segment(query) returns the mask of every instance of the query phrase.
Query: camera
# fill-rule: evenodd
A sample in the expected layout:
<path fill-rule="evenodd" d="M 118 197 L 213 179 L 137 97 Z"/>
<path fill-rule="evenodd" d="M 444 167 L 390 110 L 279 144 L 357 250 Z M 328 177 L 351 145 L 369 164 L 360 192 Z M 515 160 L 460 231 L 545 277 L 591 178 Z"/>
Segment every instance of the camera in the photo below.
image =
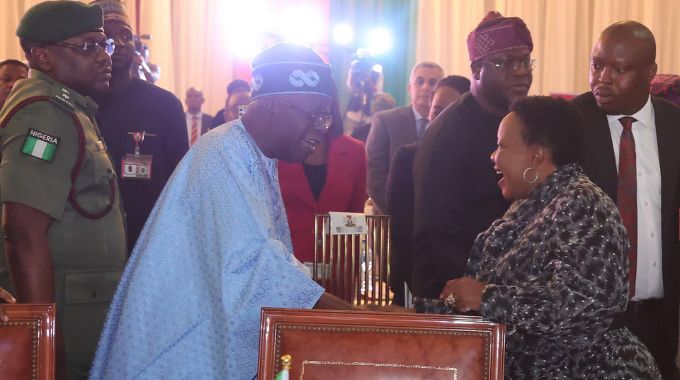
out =
<path fill-rule="evenodd" d="M 147 51 L 148 51 L 148 45 L 146 45 L 143 41 L 147 41 L 151 39 L 151 35 L 147 34 L 143 34 L 145 35 L 135 35 L 133 36 L 133 40 L 135 48 L 136 51 L 144 56 L 145 56 Z"/>
<path fill-rule="evenodd" d="M 355 58 L 350 64 L 350 69 L 347 82 L 350 92 L 350 97 L 347 110 L 350 112 L 360 112 L 370 117 L 371 102 L 375 93 L 379 92 L 382 76 L 382 68 L 367 49 L 358 49 L 355 54 Z"/>

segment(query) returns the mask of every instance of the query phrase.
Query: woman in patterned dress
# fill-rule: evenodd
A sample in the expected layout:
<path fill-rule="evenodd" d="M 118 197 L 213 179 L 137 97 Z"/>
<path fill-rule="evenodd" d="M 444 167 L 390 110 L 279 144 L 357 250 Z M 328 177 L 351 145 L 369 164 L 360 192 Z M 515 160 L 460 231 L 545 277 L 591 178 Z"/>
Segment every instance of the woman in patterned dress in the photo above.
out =
<path fill-rule="evenodd" d="M 577 110 L 566 101 L 547 97 L 529 97 L 515 103 L 499 126 L 498 145 L 491 158 L 500 178 L 498 183 L 504 197 L 516 201 L 508 212 L 477 237 L 468 264 L 467 277 L 447 281 L 441 296 L 450 305 L 461 311 L 477 310 L 484 317 L 507 325 L 506 352 L 506 379 L 659 379 L 660 375 L 652 357 L 645 346 L 618 322 L 617 315 L 625 310 L 628 297 L 628 239 L 616 206 L 611 199 L 585 176 L 578 164 L 579 129 L 584 127 Z"/>

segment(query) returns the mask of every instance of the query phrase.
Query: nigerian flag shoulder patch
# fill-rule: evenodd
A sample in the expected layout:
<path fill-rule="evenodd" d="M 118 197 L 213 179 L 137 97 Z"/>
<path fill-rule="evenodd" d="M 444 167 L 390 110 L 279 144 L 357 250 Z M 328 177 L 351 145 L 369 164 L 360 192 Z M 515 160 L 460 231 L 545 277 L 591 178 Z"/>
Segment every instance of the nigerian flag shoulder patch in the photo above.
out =
<path fill-rule="evenodd" d="M 33 129 L 29 129 L 21 151 L 24 154 L 49 162 L 53 160 L 57 148 L 59 144 L 59 138 L 47 134 Z"/>

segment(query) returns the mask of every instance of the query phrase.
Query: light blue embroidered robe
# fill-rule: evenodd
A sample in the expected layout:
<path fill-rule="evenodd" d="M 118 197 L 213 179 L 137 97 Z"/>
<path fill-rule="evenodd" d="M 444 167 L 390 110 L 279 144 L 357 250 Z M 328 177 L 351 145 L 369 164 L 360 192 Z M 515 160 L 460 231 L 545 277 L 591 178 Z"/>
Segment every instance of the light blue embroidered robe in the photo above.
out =
<path fill-rule="evenodd" d="M 136 245 L 110 308 L 90 375 L 92 379 L 250 379 L 256 376 L 260 307 L 312 308 L 324 291 L 304 273 L 301 264 L 294 258 L 286 216 L 280 193 L 275 161 L 265 157 L 238 120 L 205 134 L 178 166 L 154 208 Z"/>

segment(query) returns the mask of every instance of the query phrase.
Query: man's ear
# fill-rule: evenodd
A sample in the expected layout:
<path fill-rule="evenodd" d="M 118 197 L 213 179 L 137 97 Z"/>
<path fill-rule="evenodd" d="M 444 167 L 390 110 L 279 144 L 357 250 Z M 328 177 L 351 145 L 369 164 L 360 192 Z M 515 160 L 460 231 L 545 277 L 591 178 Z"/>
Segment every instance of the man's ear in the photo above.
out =
<path fill-rule="evenodd" d="M 46 72 L 50 72 L 53 67 L 53 54 L 47 47 L 43 46 L 35 46 L 31 48 L 30 55 L 30 61 L 34 63 L 39 70 Z"/>
<path fill-rule="evenodd" d="M 473 80 L 480 80 L 481 76 L 481 69 L 482 65 L 480 61 L 474 61 L 470 64 Z"/>
<path fill-rule="evenodd" d="M 654 78 L 656 76 L 657 70 L 657 65 L 655 61 L 648 69 L 648 82 L 651 83 L 651 82 Z"/>

